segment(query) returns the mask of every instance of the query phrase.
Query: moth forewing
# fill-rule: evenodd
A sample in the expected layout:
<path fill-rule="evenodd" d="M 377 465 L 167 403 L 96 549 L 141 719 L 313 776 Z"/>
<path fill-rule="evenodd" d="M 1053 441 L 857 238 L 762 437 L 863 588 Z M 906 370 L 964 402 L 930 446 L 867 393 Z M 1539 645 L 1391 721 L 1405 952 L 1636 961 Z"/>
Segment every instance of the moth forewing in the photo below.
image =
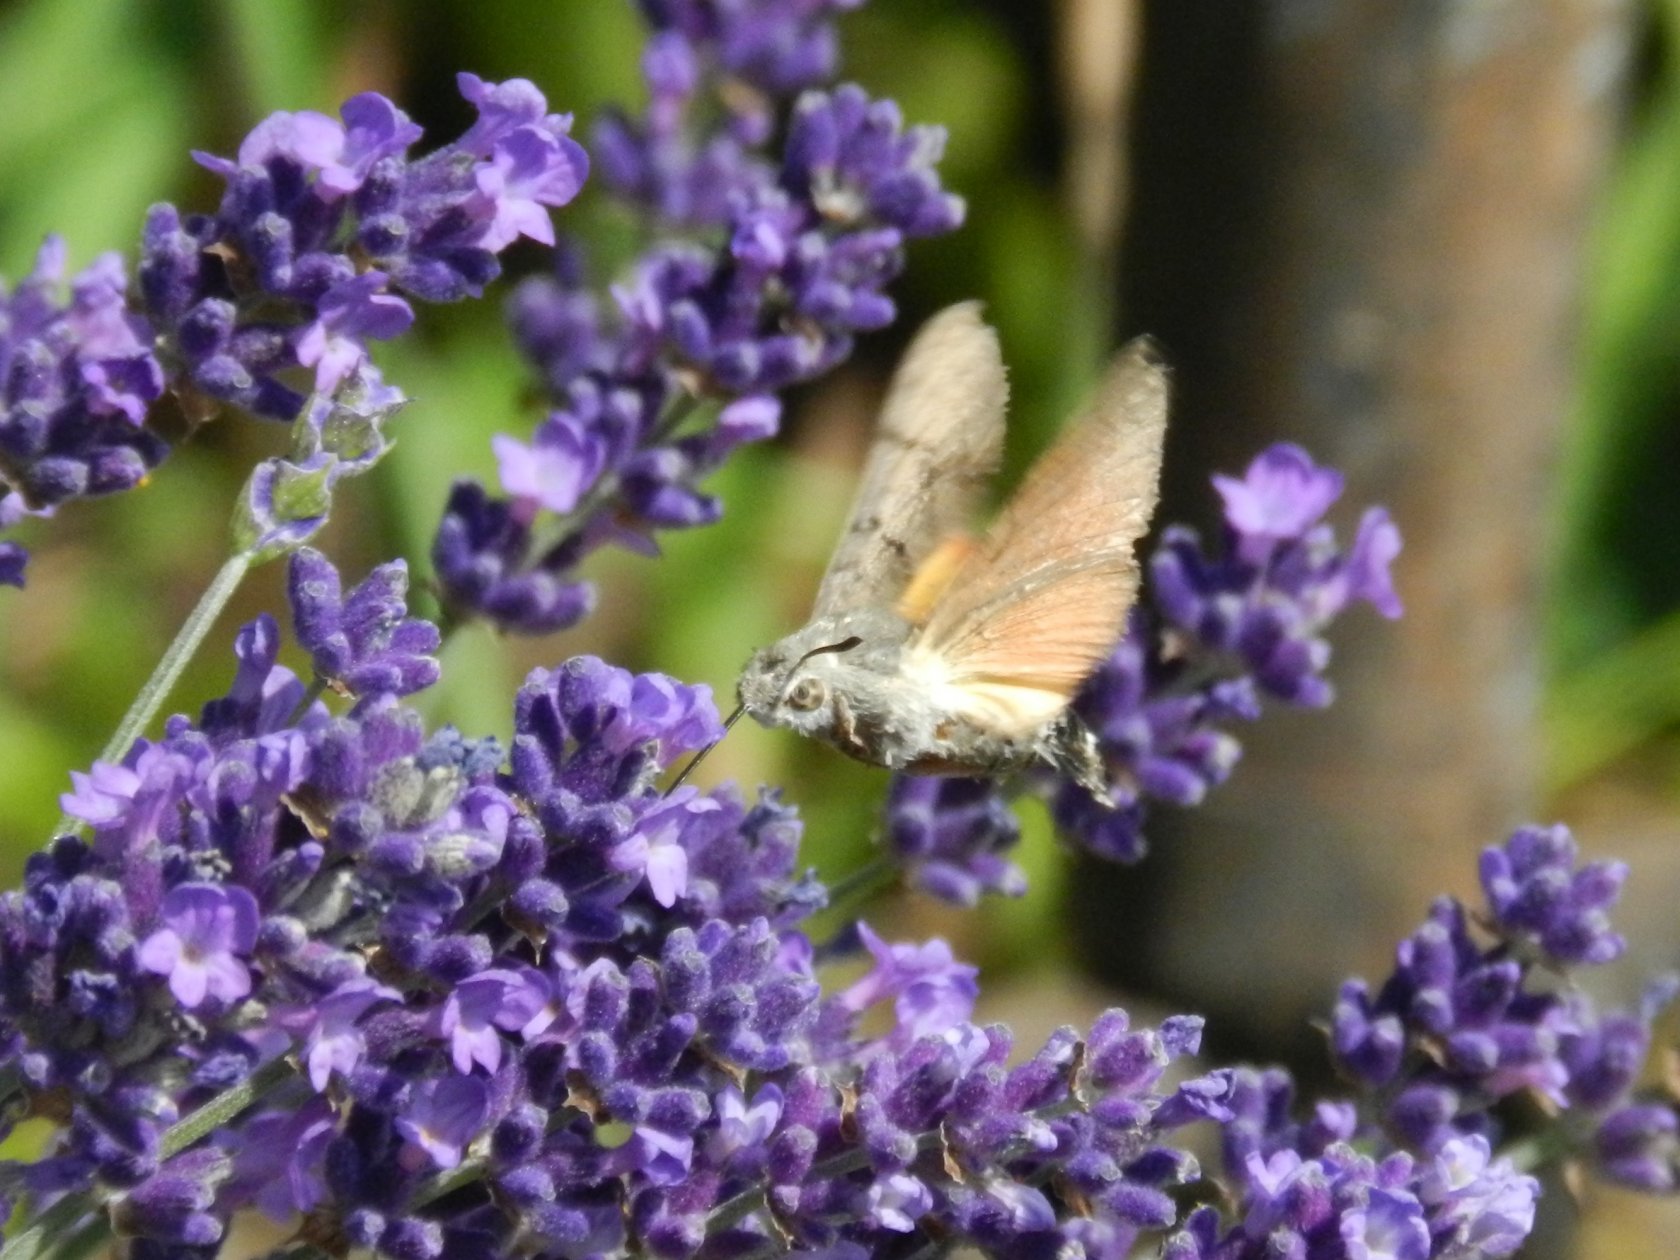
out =
<path fill-rule="evenodd" d="M 913 658 L 937 658 L 938 670 L 954 687 L 1028 687 L 1067 700 L 1118 639 L 1140 580 L 1134 548 L 1147 529 L 1157 498 L 1168 394 L 1166 371 L 1151 342 L 1139 339 L 1118 353 L 1086 411 L 1033 467 L 988 534 L 944 588 L 912 648 Z"/>
<path fill-rule="evenodd" d="M 1001 460 L 1008 384 L 996 333 L 981 320 L 978 302 L 965 302 L 942 310 L 925 324 L 909 346 L 891 381 L 849 519 L 820 585 L 812 620 L 866 606 L 891 607 L 906 589 L 915 571 L 944 538 L 967 527 L 989 478 Z"/>

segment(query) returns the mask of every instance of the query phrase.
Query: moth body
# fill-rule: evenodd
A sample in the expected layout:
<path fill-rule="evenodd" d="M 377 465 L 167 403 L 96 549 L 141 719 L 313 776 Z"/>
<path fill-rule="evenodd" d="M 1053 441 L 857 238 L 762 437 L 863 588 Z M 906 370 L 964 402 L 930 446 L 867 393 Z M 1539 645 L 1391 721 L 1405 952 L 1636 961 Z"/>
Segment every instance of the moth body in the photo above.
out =
<path fill-rule="evenodd" d="M 1167 398 L 1166 372 L 1150 342 L 1135 341 L 1117 356 L 1084 413 L 1040 459 L 984 537 L 966 532 L 1002 449 L 1007 380 L 995 335 L 972 302 L 941 311 L 918 333 L 893 379 L 849 520 L 825 574 L 811 619 L 803 628 L 755 654 L 739 681 L 741 708 L 761 723 L 813 736 L 866 763 L 911 773 L 1001 775 L 1048 763 L 1110 801 L 1097 742 L 1069 707 L 1079 687 L 1120 637 L 1140 579 L 1133 548 L 1146 531 L 1156 501 Z"/>
<path fill-rule="evenodd" d="M 738 694 L 745 712 L 763 725 L 784 728 L 817 739 L 867 764 L 914 773 L 1004 776 L 1040 763 L 1087 781 L 1100 773 L 1093 741 L 1059 697 L 1031 689 L 996 685 L 990 690 L 957 684 L 937 654 L 918 648 L 915 626 L 891 609 L 865 609 L 818 620 L 756 653 L 741 675 Z"/>

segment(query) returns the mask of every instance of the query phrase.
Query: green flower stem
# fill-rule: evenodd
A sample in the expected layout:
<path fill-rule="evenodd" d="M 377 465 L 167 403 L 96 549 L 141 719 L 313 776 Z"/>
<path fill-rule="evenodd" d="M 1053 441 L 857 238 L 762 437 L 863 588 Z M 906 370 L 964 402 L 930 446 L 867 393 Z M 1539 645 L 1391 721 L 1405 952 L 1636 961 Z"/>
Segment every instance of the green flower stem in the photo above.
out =
<path fill-rule="evenodd" d="M 136 739 L 142 735 L 165 702 L 188 662 L 194 655 L 225 606 L 253 564 L 253 555 L 246 550 L 232 556 L 224 563 L 166 651 L 100 755 L 100 761 L 120 762 Z M 54 835 L 74 834 L 81 825 L 67 814 L 58 821 Z"/>
<path fill-rule="evenodd" d="M 113 1232 L 109 1215 L 104 1212 L 97 1212 L 85 1221 L 63 1242 L 55 1247 L 52 1252 L 53 1260 L 81 1260 L 96 1253 L 108 1255 Z"/>
<path fill-rule="evenodd" d="M 166 1131 L 160 1141 L 160 1161 L 179 1153 L 230 1121 L 297 1074 L 296 1065 L 287 1057 L 278 1057 L 263 1065 L 244 1080 L 193 1111 Z"/>
<path fill-rule="evenodd" d="M 844 910 L 869 898 L 891 886 L 901 873 L 897 864 L 886 856 L 878 856 L 837 880 L 830 887 L 828 910 Z"/>
<path fill-rule="evenodd" d="M 476 1156 L 464 1160 L 454 1168 L 435 1175 L 416 1189 L 409 1206 L 411 1211 L 422 1208 L 456 1190 L 480 1180 L 486 1175 L 489 1165 L 488 1157 Z"/>

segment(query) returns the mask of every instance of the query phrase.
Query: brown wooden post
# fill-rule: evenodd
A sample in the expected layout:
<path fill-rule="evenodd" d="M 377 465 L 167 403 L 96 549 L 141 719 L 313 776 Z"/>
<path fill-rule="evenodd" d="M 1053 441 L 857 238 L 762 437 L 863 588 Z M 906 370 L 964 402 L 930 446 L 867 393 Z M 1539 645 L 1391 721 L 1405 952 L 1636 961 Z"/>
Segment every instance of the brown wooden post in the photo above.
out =
<path fill-rule="evenodd" d="M 1114 952 L 1141 961 L 1126 978 L 1172 993 L 1274 1055 L 1352 968 L 1376 975 L 1436 892 L 1473 889 L 1475 852 L 1536 809 L 1536 599 L 1548 533 L 1550 470 L 1570 395 L 1584 240 L 1616 120 L 1629 17 L 1622 0 L 1154 0 L 1146 6 L 1122 279 L 1125 324 L 1163 340 L 1178 372 L 1165 518 L 1212 520 L 1211 469 L 1238 470 L 1266 442 L 1293 439 L 1349 474 L 1344 505 L 1388 504 L 1407 539 L 1397 577 L 1408 615 L 1395 626 L 1358 612 L 1335 635 L 1339 703 L 1326 713 L 1278 715 L 1252 731 L 1236 778 L 1199 810 L 1156 812 L 1150 861 L 1102 883 L 1104 933 L 1124 919 Z"/>

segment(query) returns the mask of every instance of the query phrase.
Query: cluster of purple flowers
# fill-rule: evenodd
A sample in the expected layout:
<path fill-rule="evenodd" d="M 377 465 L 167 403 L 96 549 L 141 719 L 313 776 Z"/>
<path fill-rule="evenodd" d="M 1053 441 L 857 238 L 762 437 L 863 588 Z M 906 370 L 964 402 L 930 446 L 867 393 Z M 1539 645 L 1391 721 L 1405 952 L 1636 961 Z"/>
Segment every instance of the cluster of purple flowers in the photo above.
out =
<path fill-rule="evenodd" d="M 539 633 L 569 626 L 591 610 L 594 592 L 573 574 L 581 558 L 607 542 L 647 550 L 653 530 L 710 524 L 722 506 L 697 483 L 742 444 L 772 436 L 781 416 L 775 391 L 830 370 L 850 353 L 855 334 L 885 326 L 895 315 L 884 287 L 902 270 L 905 241 L 950 231 L 962 220 L 962 201 L 942 189 L 936 171 L 944 133 L 934 127 L 905 128 L 896 106 L 851 85 L 817 92 L 834 68 L 832 12 L 853 5 L 824 0 L 717 3 L 645 4 L 653 30 L 642 65 L 651 100 L 640 117 L 608 113 L 595 128 L 592 145 L 601 183 L 663 234 L 604 302 L 585 285 L 583 250 L 571 241 L 558 252 L 555 274 L 524 281 L 511 303 L 511 326 L 555 407 L 528 441 L 497 439 L 502 498 L 469 480 L 456 483 L 434 544 L 432 556 L 453 619 L 482 616 L 509 630 Z"/>
<path fill-rule="evenodd" d="M 783 95 L 832 78 L 838 64 L 838 46 L 832 17 L 862 5 L 860 0 L 641 0 L 638 5 L 658 36 L 652 43 L 656 51 L 672 35 L 695 47 L 703 47 L 725 75 L 762 92 Z"/>
<path fill-rule="evenodd" d="M 1626 872 L 1618 863 L 1582 863 L 1565 828 L 1525 828 L 1481 855 L 1484 906 L 1476 913 L 1450 898 L 1435 904 L 1426 923 L 1398 947 L 1395 971 L 1375 995 L 1358 979 L 1344 985 L 1330 1025 L 1335 1064 L 1359 1094 L 1349 1102 L 1321 1102 L 1304 1123 L 1293 1118 L 1294 1085 L 1284 1072 L 1244 1070 L 1215 1072 L 1202 1103 L 1222 1127 L 1222 1158 L 1236 1195 L 1231 1213 L 1197 1208 L 1163 1250 L 1173 1260 L 1245 1260 L 1278 1255 L 1309 1257 L 1382 1256 L 1400 1260 L 1513 1253 L 1532 1229 L 1538 1182 L 1495 1149 L 1503 1142 L 1581 1164 L 1605 1179 L 1639 1190 L 1673 1193 L 1680 1164 L 1675 1098 L 1637 1085 L 1650 1043 L 1652 1018 L 1677 992 L 1672 979 L 1654 984 L 1638 1012 L 1603 1016 L 1564 979 L 1570 968 L 1612 961 L 1624 946 L 1607 919 Z M 1519 1096 L 1541 1107 L 1500 1107 Z"/>
<path fill-rule="evenodd" d="M 1351 546 L 1342 547 L 1324 516 L 1343 491 L 1342 477 L 1295 446 L 1278 444 L 1259 454 L 1242 478 L 1214 477 L 1225 508 L 1221 551 L 1209 555 L 1192 529 L 1167 527 L 1149 567 L 1148 600 L 1132 614 L 1125 637 L 1092 675 L 1073 707 L 1096 738 L 1111 778 L 1106 800 L 1079 784 L 1045 775 L 1033 785 L 1049 797 L 1056 825 L 1067 840 L 1111 861 L 1135 862 L 1143 856 L 1149 803 L 1196 805 L 1234 770 L 1242 748 L 1228 727 L 1259 718 L 1264 698 L 1299 707 L 1323 707 L 1332 699 L 1326 629 L 1346 609 L 1362 601 L 1389 618 L 1401 613 L 1389 569 L 1400 548 L 1400 533 L 1381 507 L 1365 510 Z M 898 778 L 888 799 L 885 832 L 888 849 L 914 885 L 959 904 L 972 905 L 984 892 L 1020 893 L 1025 880 L 1006 855 L 1020 835 L 1016 821 L 995 786 L 986 781 Z"/>
<path fill-rule="evenodd" d="M 1176 1259 L 1507 1256 L 1531 1230 L 1538 1182 L 1493 1148 L 1503 1134 L 1490 1105 L 1525 1090 L 1565 1108 L 1557 1130 L 1611 1179 L 1654 1190 L 1675 1186 L 1675 1104 L 1633 1092 L 1650 1016 L 1597 1018 L 1572 991 L 1538 987 L 1543 971 L 1614 958 L 1621 946 L 1606 920 L 1622 871 L 1577 864 L 1566 832 L 1526 830 L 1483 857 L 1490 947 L 1471 945 L 1463 906 L 1438 906 L 1376 998 L 1352 982 L 1335 1012 L 1333 1048 L 1360 1095 L 1295 1120 L 1288 1076 L 1240 1068 L 1168 1082 L 1166 1069 L 1199 1047 L 1199 1019 L 1135 1030 L 1118 1010 L 1014 1063 L 1009 1032 L 971 1022 L 978 977 L 941 942 L 892 944 L 860 925 L 869 970 L 825 994 L 802 922 L 824 904 L 824 889 L 798 867 L 799 819 L 774 797 L 657 786 L 672 762 L 720 733 L 706 690 L 581 658 L 532 674 L 517 696 L 512 746 L 426 730 L 404 698 L 435 678 L 435 630 L 406 614 L 401 566 L 386 566 L 346 593 L 326 558 L 305 550 L 292 563 L 293 620 L 317 672 L 313 690 L 277 662 L 278 628 L 265 617 L 242 631 L 230 693 L 76 781 L 64 804 L 92 837 L 63 837 L 31 860 L 23 890 L 0 897 L 0 1070 L 22 1093 L 8 1114 L 50 1115 L 64 1123 L 57 1145 L 37 1163 L 0 1168 L 4 1198 L 67 1203 L 66 1226 L 108 1222 L 145 1254 L 212 1255 L 238 1211 L 307 1219 L 304 1236 L 405 1258 L 468 1254 L 735 1256 L 790 1249 L 849 1256 L 910 1253 L 934 1238 L 1008 1255 L 1120 1256 L 1152 1236 Z M 1208 1205 L 1210 1182 L 1178 1131 L 1208 1122 L 1221 1133 L 1227 1211 Z M 217 1099 L 243 1087 L 250 1106 L 215 1114 Z"/>
<path fill-rule="evenodd" d="M 588 158 L 569 136 L 570 117 L 548 113 L 543 95 L 526 80 L 495 84 L 462 73 L 460 91 L 478 110 L 478 120 L 460 139 L 413 161 L 407 155 L 422 131 L 386 98 L 367 92 L 344 103 L 339 120 L 311 112 L 273 114 L 244 138 L 235 160 L 196 155 L 228 185 L 215 216 L 183 215 L 170 204 L 152 208 L 144 232 L 139 284 L 162 351 L 200 394 L 284 421 L 296 417 L 305 399 L 281 377 L 292 368 L 312 368 L 314 392 L 329 395 L 366 360 L 368 341 L 388 339 L 408 329 L 415 316 L 404 294 L 430 302 L 478 296 L 499 271 L 497 254 L 521 236 L 552 244 L 554 231 L 545 208 L 567 204 L 583 184 Z"/>
<path fill-rule="evenodd" d="M 1465 1135 L 1501 1136 L 1500 1102 L 1519 1093 L 1535 1094 L 1561 1116 L 1583 1158 L 1608 1180 L 1639 1189 L 1672 1193 L 1680 1183 L 1680 1130 L 1672 1103 L 1638 1086 L 1651 1042 L 1651 1022 L 1680 988 L 1675 977 L 1653 983 L 1637 1012 L 1599 1013 L 1585 993 L 1557 982 L 1571 968 L 1607 963 L 1622 954 L 1624 941 L 1609 925 L 1607 912 L 1618 897 L 1627 871 L 1619 862 L 1594 862 L 1578 868 L 1576 845 L 1565 827 L 1523 829 L 1483 856 L 1481 874 L 1486 907 L 1476 916 L 1453 898 L 1435 903 L 1426 922 L 1399 946 L 1395 970 L 1375 993 L 1361 980 L 1343 986 L 1332 1024 L 1332 1044 L 1339 1069 L 1385 1099 L 1380 1121 L 1398 1140 L 1431 1151 Z"/>
<path fill-rule="evenodd" d="M 43 515 L 75 497 L 119 492 L 136 486 L 164 454 L 164 443 L 143 426 L 148 406 L 163 393 L 164 373 L 152 350 L 149 326 L 128 309 L 123 263 L 115 253 L 101 256 L 71 283 L 68 297 L 63 292 L 65 247 L 59 238 L 47 239 L 30 274 L 10 293 L 0 286 L 0 529 L 9 529 L 27 515 Z M 0 584 L 23 585 L 27 555 L 18 543 L 0 541 Z"/>
<path fill-rule="evenodd" d="M 1232 1073 L 1233 1119 L 1226 1124 L 1223 1147 L 1236 1207 L 1224 1217 L 1214 1206 L 1199 1207 L 1161 1249 L 1162 1260 L 1266 1260 L 1280 1255 L 1322 1260 L 1362 1257 L 1404 1260 L 1456 1257 L 1499 1257 L 1512 1255 L 1532 1231 L 1539 1182 L 1492 1153 L 1483 1137 L 1456 1138 L 1426 1157 L 1396 1150 L 1378 1157 L 1365 1152 L 1370 1140 L 1356 1141 L 1352 1110 L 1323 1105 L 1310 1123 L 1292 1124 L 1286 1114 L 1292 1091 L 1282 1074 Z M 1272 1122 L 1242 1124 L 1235 1117 L 1253 1120 L 1268 1114 Z"/>
<path fill-rule="evenodd" d="M 1394 972 L 1374 997 L 1363 981 L 1346 981 L 1331 1021 L 1331 1052 L 1357 1099 L 1319 1103 L 1307 1121 L 1294 1121 L 1294 1086 L 1285 1072 L 1217 1071 L 1203 1102 L 1221 1127 L 1221 1155 L 1236 1198 L 1230 1214 L 1198 1207 L 1163 1252 L 1174 1260 L 1247 1260 L 1286 1254 L 1309 1258 L 1375 1254 L 1402 1260 L 1513 1253 L 1532 1229 L 1539 1182 L 1496 1149 L 1515 1138 L 1631 1188 L 1671 1194 L 1677 1183 L 1677 1099 L 1636 1086 L 1650 1043 L 1651 1019 L 1676 991 L 1672 981 L 1656 984 L 1639 1012 L 1604 1016 L 1563 980 L 1568 968 L 1611 962 L 1624 945 L 1607 920 L 1626 870 L 1607 861 L 1581 865 L 1567 828 L 1527 828 L 1482 853 L 1483 908 L 1475 916 L 1455 900 L 1439 900 L 1425 925 L 1399 945 Z M 1533 1133 L 1535 1109 L 1501 1109 L 1519 1096 L 1542 1105 L 1545 1129 Z M 1472 918 L 1485 932 L 1485 945 L 1472 939 Z"/>
<path fill-rule="evenodd" d="M 632 1246 L 671 1257 L 778 1245 L 887 1247 L 938 1228 L 984 1245 L 1018 1236 L 1128 1238 L 1176 1219 L 1170 1192 L 1195 1169 L 1163 1136 L 1202 1113 L 1158 1079 L 1169 1061 L 1196 1048 L 1199 1021 L 1172 1020 L 1156 1034 L 1106 1015 L 1083 1042 L 1067 1031 L 1015 1068 L 1007 1032 L 970 1023 L 976 976 L 942 944 L 890 945 L 863 928 L 873 968 L 825 998 L 800 921 L 824 903 L 823 889 L 797 868 L 799 821 L 771 795 L 748 806 L 734 789 L 659 791 L 661 771 L 720 732 L 709 695 L 658 675 L 633 676 L 587 657 L 532 675 L 518 694 L 512 747 L 426 731 L 402 697 L 435 678 L 435 630 L 405 614 L 401 566 L 385 566 L 346 594 L 326 558 L 307 550 L 294 559 L 290 586 L 299 639 L 318 671 L 314 691 L 277 662 L 278 628 L 265 617 L 238 636 L 239 673 L 227 695 L 76 781 L 65 808 L 91 828 L 90 840 L 63 837 L 31 860 L 23 890 L 0 899 L 0 1064 L 22 1087 L 26 1111 L 66 1120 L 61 1140 L 43 1160 L 4 1169 L 5 1195 L 44 1199 L 109 1186 L 114 1226 L 148 1245 L 210 1255 L 237 1210 L 309 1215 L 314 1230 L 392 1255 L 503 1254 L 518 1243 L 556 1257 L 611 1253 Z M 219 1094 L 261 1079 L 255 1105 L 184 1150 L 179 1133 Z M 859 1031 L 874 1008 L 890 1010 L 886 1032 Z M 1073 1194 L 1090 1208 L 1073 1221 L 1055 1205 Z M 329 690 L 351 702 L 339 715 L 313 696 Z"/>
<path fill-rule="evenodd" d="M 64 246 L 49 239 L 30 277 L 0 300 L 0 529 L 76 497 L 117 492 L 135 486 L 168 450 L 148 421 L 148 409 L 169 388 L 195 420 L 228 402 L 258 415 L 291 422 L 303 411 L 307 392 L 324 402 L 348 385 L 359 394 L 390 392 L 367 361 L 368 344 L 406 331 L 415 317 L 407 297 L 443 302 L 478 295 L 499 270 L 497 255 L 521 235 L 552 243 L 548 208 L 571 201 L 588 170 L 586 154 L 567 134 L 570 118 L 548 113 L 542 94 L 522 79 L 496 85 L 464 73 L 460 90 L 478 109 L 478 120 L 459 140 L 414 160 L 407 155 L 422 131 L 384 97 L 368 92 L 345 102 L 340 120 L 309 112 L 275 114 L 248 134 L 234 160 L 199 154 L 198 160 L 228 184 L 217 214 L 184 214 L 169 203 L 153 207 L 146 220 L 136 294 L 130 293 L 119 257 L 102 255 L 61 294 Z M 25 556 L 18 543 L 0 543 L 0 581 L 22 585 Z"/>

